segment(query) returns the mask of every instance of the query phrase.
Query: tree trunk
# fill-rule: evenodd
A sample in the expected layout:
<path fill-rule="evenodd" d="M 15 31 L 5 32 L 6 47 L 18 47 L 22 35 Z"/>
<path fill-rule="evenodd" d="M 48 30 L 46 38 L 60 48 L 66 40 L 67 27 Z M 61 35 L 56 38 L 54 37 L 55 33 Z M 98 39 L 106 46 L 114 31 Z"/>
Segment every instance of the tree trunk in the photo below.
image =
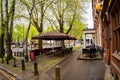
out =
<path fill-rule="evenodd" d="M 9 19 L 10 16 L 8 12 L 9 11 L 8 8 L 8 0 L 6 0 L 5 6 L 6 10 L 6 21 L 5 25 L 6 29 L 6 36 L 7 36 L 6 40 L 7 52 L 7 58 L 8 60 L 12 58 L 13 56 L 12 55 L 11 44 L 11 40 L 10 36 L 11 38 L 9 31 L 9 23 L 10 19 L 9 21 L 10 17 Z"/>
<path fill-rule="evenodd" d="M 28 60 L 28 47 L 27 49 L 28 45 L 27 47 L 28 43 L 28 37 L 31 24 L 31 21 L 30 21 L 26 35 L 25 42 L 25 46 L 26 44 L 25 48 L 26 52 L 25 57 L 25 59 L 28 63 L 29 58 Z"/>
<path fill-rule="evenodd" d="M 7 43 L 6 41 L 7 45 L 7 56 L 8 60 L 12 59 L 13 57 L 11 47 L 11 40 L 10 35 L 11 34 L 7 33 Z"/>
<path fill-rule="evenodd" d="M 41 16 L 40 26 L 39 33 L 40 34 L 42 34 L 43 28 L 43 16 Z M 38 49 L 42 50 L 41 49 L 43 48 L 42 41 L 43 40 L 38 40 Z"/>
<path fill-rule="evenodd" d="M 38 40 L 38 48 L 40 51 L 43 47 L 42 42 L 42 40 Z"/>
<path fill-rule="evenodd" d="M 5 53 L 4 46 L 4 33 L 2 33 L 0 37 L 0 57 L 3 58 Z"/>
<path fill-rule="evenodd" d="M 30 8 L 30 13 L 28 10 L 30 18 L 29 21 L 28 29 L 26 35 L 25 41 L 26 47 L 26 53 L 25 58 L 27 62 L 28 60 L 28 47 L 27 49 L 28 45 L 27 47 L 28 43 L 28 38 L 29 32 L 31 25 L 31 21 L 33 10 L 35 6 L 35 0 L 33 0 L 33 4 L 31 10 Z"/>
<path fill-rule="evenodd" d="M 11 16 L 10 29 L 10 41 L 12 41 L 12 37 L 13 27 L 14 18 L 15 12 L 15 6 L 16 0 L 13 0 L 12 7 L 11 5 L 12 10 L 11 8 L 12 12 Z"/>
<path fill-rule="evenodd" d="M 1 0 L 1 28 L 0 41 L 0 57 L 4 58 L 3 57 L 5 53 L 4 46 L 4 33 L 5 29 L 4 26 L 5 28 L 3 21 L 3 0 Z"/>
<path fill-rule="evenodd" d="M 62 48 L 64 51 L 65 47 L 64 40 L 61 41 L 62 44 Z"/>
<path fill-rule="evenodd" d="M 43 9 L 44 11 L 44 0 L 41 0 L 41 14 L 40 25 L 39 30 L 39 34 L 42 34 L 43 30 L 43 23 L 44 13 Z M 38 40 L 38 47 L 41 51 L 42 47 L 43 49 L 42 40 Z"/>
<path fill-rule="evenodd" d="M 6 20 L 7 26 L 6 24 L 7 32 L 7 36 L 6 34 L 7 38 L 7 52 L 8 56 L 7 54 L 8 59 L 12 59 L 13 57 L 11 47 L 12 36 L 13 24 L 14 20 L 15 8 L 15 4 L 16 0 L 13 0 L 10 10 L 9 14 L 8 11 L 9 11 L 8 8 L 8 0 L 6 3 Z M 10 22 L 10 27 L 9 24 L 9 20 Z M 10 16 L 10 14 L 11 14 L 11 15 Z"/>
<path fill-rule="evenodd" d="M 60 32 L 63 33 L 63 26 L 64 22 L 63 24 L 63 19 L 64 18 L 60 17 L 60 21 L 59 24 L 60 28 Z M 63 51 L 65 48 L 64 40 L 61 41 L 62 47 Z"/>
<path fill-rule="evenodd" d="M 42 34 L 43 28 L 43 19 L 41 19 L 40 27 L 39 34 Z M 42 40 L 38 40 L 38 47 L 41 51 L 42 47 L 43 49 Z M 42 16 L 42 18 L 43 18 L 43 17 Z"/>

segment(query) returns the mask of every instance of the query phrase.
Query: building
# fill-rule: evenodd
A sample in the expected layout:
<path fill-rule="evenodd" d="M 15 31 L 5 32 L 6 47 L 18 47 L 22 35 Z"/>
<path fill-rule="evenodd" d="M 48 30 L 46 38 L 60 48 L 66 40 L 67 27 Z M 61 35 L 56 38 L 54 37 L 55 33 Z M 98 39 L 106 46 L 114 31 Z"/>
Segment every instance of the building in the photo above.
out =
<path fill-rule="evenodd" d="M 91 45 L 93 42 L 96 46 L 97 44 L 97 43 L 96 39 L 97 41 L 96 36 L 96 30 L 94 29 L 86 29 L 84 30 L 83 31 L 83 35 L 84 43 L 83 47 L 85 48 L 87 46 Z"/>
<path fill-rule="evenodd" d="M 93 0 L 93 9 L 94 21 L 94 25 L 96 29 L 97 37 L 98 41 L 97 41 L 99 45 L 103 47 L 104 49 L 104 54 L 105 54 L 104 56 L 106 63 L 110 66 L 111 72 L 115 80 L 120 80 L 120 1 L 118 0 Z"/>

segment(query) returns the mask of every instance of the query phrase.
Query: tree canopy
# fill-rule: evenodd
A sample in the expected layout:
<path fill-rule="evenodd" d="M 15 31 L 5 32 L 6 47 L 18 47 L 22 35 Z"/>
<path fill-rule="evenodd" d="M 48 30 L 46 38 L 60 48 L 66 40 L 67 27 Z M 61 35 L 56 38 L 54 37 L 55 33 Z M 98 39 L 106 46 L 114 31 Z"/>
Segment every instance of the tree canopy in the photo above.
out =
<path fill-rule="evenodd" d="M 82 38 L 82 30 L 86 28 L 87 24 L 83 24 L 85 23 L 81 20 L 85 19 L 83 15 L 85 13 L 87 13 L 87 9 L 86 4 L 90 2 L 90 0 L 0 0 L 0 39 L 0 50 L 2 50 L 4 49 L 4 45 L 1 43 L 4 43 L 5 39 L 7 41 L 8 51 L 11 52 L 11 41 L 21 41 L 25 40 L 27 46 L 27 41 L 33 36 L 39 34 L 43 34 L 47 26 L 48 30 L 56 30 L 62 33 L 64 33 L 72 35 L 75 37 L 80 38 Z M 38 41 L 40 42 L 42 48 L 42 41 Z M 1 52 L 0 54 L 2 54 Z"/>

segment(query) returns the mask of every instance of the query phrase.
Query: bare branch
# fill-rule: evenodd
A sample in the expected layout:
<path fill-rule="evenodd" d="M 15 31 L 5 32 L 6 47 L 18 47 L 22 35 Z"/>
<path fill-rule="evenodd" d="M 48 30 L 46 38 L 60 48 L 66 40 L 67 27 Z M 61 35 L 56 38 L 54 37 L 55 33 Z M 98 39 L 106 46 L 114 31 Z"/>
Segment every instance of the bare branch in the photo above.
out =
<path fill-rule="evenodd" d="M 47 19 L 51 25 L 54 25 L 56 27 L 57 31 L 59 31 L 58 27 L 55 22 L 54 20 L 53 22 L 53 20 L 46 17 L 45 19 Z M 52 26 L 52 27 L 53 27 L 54 26 Z"/>
<path fill-rule="evenodd" d="M 45 12 L 50 5 L 54 2 L 54 0 L 50 2 L 46 7 L 43 12 L 44 14 Z"/>

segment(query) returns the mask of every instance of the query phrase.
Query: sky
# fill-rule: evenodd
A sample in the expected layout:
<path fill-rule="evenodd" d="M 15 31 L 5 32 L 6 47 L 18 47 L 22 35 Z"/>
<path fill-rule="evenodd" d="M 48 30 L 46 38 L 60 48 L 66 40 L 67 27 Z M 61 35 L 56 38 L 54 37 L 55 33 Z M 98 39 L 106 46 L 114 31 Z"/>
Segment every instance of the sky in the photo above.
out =
<path fill-rule="evenodd" d="M 90 28 L 93 28 L 93 22 L 92 9 L 92 0 L 91 0 L 89 4 L 88 13 L 84 15 L 87 17 L 87 22 L 85 22 L 89 25 L 86 27 Z"/>
<path fill-rule="evenodd" d="M 92 8 L 92 0 L 88 1 L 90 2 L 84 2 L 83 1 L 84 5 L 86 11 L 87 12 L 83 13 L 82 17 L 83 17 L 85 18 L 81 21 L 85 24 L 88 24 L 87 28 L 88 27 L 89 28 L 93 28 L 94 26 L 93 25 L 93 21 Z"/>

